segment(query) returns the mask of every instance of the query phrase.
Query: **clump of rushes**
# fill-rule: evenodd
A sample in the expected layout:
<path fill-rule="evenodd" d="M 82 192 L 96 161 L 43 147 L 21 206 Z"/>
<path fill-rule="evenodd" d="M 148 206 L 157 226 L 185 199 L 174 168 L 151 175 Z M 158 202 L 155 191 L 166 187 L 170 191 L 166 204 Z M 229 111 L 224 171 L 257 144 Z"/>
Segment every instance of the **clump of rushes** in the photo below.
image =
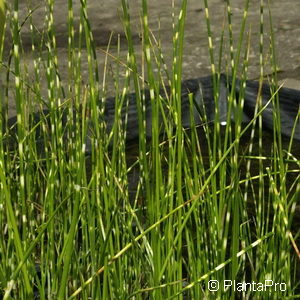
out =
<path fill-rule="evenodd" d="M 131 30 L 130 1 L 120 0 L 124 29 L 128 43 L 127 62 L 121 60 L 119 40 L 114 56 L 110 53 L 111 45 L 107 44 L 102 84 L 99 73 L 99 62 L 88 15 L 86 0 L 81 0 L 80 21 L 77 28 L 74 21 L 73 0 L 68 0 L 68 79 L 63 82 L 60 75 L 61 62 L 57 50 L 53 12 L 55 7 L 55 0 L 47 0 L 44 32 L 37 33 L 33 21 L 37 7 L 30 9 L 25 20 L 18 20 L 19 2 L 15 0 L 8 7 L 6 22 L 10 25 L 13 44 L 9 57 L 0 63 L 7 74 L 2 109 L 0 144 L 0 251 L 0 295 L 5 299 L 77 299 L 175 299 L 234 298 L 281 299 L 287 297 L 299 297 L 299 251 L 297 247 L 299 236 L 292 225 L 300 189 L 299 172 L 299 159 L 293 151 L 295 145 L 292 138 L 287 146 L 280 136 L 276 50 L 270 8 L 265 13 L 264 0 L 260 1 L 260 83 L 265 76 L 264 57 L 268 56 L 274 74 L 270 79 L 273 94 L 269 101 L 274 106 L 274 130 L 268 151 L 264 148 L 261 115 L 264 108 L 258 94 L 256 112 L 252 120 L 246 127 L 242 125 L 245 85 L 248 75 L 250 34 L 247 30 L 247 14 L 251 8 L 246 0 L 238 40 L 234 40 L 230 0 L 226 1 L 227 23 L 222 32 L 218 53 L 215 48 L 208 1 L 204 0 L 208 42 L 208 53 L 211 63 L 216 119 L 214 123 L 195 126 L 193 96 L 189 94 L 191 127 L 188 131 L 182 127 L 181 112 L 181 89 L 185 18 L 188 1 L 182 0 L 178 12 L 173 6 L 173 60 L 171 68 L 166 67 L 160 40 L 154 36 L 148 22 L 148 0 L 141 0 L 141 28 L 143 59 L 140 67 Z M 126 126 L 129 117 L 122 118 L 122 112 L 128 110 L 129 101 L 126 96 L 132 86 L 135 92 L 139 135 L 136 157 L 131 157 L 126 146 Z M 221 286 L 225 280 L 261 283 L 271 279 L 274 283 L 284 283 L 279 290 L 252 290 L 238 291 L 232 288 L 208 291 L 209 280 L 218 280 Z M 226 46 L 229 46 L 228 81 L 232 89 L 228 96 L 228 113 L 226 121 L 221 127 L 219 110 L 220 78 Z M 108 61 L 112 56 L 116 63 L 113 79 L 115 90 L 114 124 L 108 134 L 104 120 L 105 103 L 112 100 L 106 98 L 106 79 L 109 74 Z M 24 62 L 21 39 L 23 26 L 28 23 L 32 36 L 33 75 Z M 17 113 L 16 123 L 11 129 L 8 123 L 8 99 L 13 90 Z M 151 121 L 151 140 L 147 140 L 146 105 L 144 87 L 150 91 Z M 269 14 L 270 45 L 266 48 L 264 17 Z M 5 18 L 0 0 L 0 43 Z M 130 178 L 138 173 L 137 185 L 132 192 Z M 241 78 L 238 99 L 234 91 L 237 77 Z M 87 61 L 88 79 L 83 77 L 82 64 Z M 125 66 L 125 78 L 121 78 L 121 70 Z M 166 97 L 162 97 L 161 90 L 168 90 Z M 35 34 L 42 34 L 40 39 L 35 39 Z M 34 115 L 37 110 L 39 117 L 37 121 Z M 170 89 L 166 89 L 165 76 Z M 229 45 L 225 44 L 227 34 Z"/>

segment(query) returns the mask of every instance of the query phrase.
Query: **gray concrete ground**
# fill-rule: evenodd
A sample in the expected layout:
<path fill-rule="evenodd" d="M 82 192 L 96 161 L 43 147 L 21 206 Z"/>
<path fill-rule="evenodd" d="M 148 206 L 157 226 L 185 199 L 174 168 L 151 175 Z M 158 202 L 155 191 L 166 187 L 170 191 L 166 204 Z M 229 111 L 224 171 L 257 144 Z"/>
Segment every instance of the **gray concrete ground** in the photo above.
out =
<path fill-rule="evenodd" d="M 270 0 L 277 50 L 277 58 L 280 69 L 279 78 L 284 81 L 286 86 L 300 88 L 300 1 L 290 0 Z M 183 59 L 183 79 L 205 76 L 210 73 L 210 65 L 208 51 L 208 41 L 205 20 L 204 1 L 194 0 L 189 0 L 186 22 L 185 41 L 185 47 Z M 88 0 L 88 12 L 96 43 L 100 74 L 103 69 L 105 54 L 100 50 L 106 48 L 111 31 L 114 32 L 111 48 L 111 54 L 116 54 L 117 37 L 119 34 L 121 41 L 121 57 L 125 60 L 127 48 L 121 17 L 121 0 L 102 1 L 96 0 Z M 172 42 L 172 1 L 148 0 L 149 10 L 149 26 L 156 37 L 161 39 L 163 53 L 168 66 L 170 66 L 173 47 Z M 59 67 L 60 74 L 65 85 L 67 78 L 67 0 L 56 0 L 54 10 L 54 20 L 58 51 Z M 249 69 L 249 78 L 257 78 L 259 74 L 259 1 L 250 1 L 248 20 L 246 31 L 251 30 L 251 39 Z M 219 48 L 221 32 L 224 24 L 226 25 L 226 12 L 224 0 L 210 0 L 209 4 L 215 48 Z M 29 1 L 20 1 L 20 21 L 24 20 L 28 12 L 28 2 L 31 3 L 31 8 L 38 7 L 32 15 L 34 25 L 42 32 L 45 25 L 45 1 L 33 0 Z M 141 1 L 135 0 L 129 0 L 130 6 L 132 27 L 139 65 L 142 59 L 140 33 Z M 25 24 L 21 30 L 24 52 L 22 56 L 22 62 L 29 70 L 33 70 L 31 43 L 31 35 L 28 24 Z M 243 13 L 244 0 L 231 0 L 234 39 L 236 44 L 239 35 Z M 270 36 L 268 26 L 269 20 L 267 2 L 265 12 L 265 40 L 266 74 L 271 70 L 268 61 L 269 54 L 268 45 Z M 228 40 L 228 34 L 225 34 L 225 48 L 222 60 L 224 66 L 229 62 Z M 79 25 L 79 17 L 80 1 L 76 0 L 74 4 L 74 14 L 75 24 Z M 10 92 L 10 115 L 14 115 L 14 94 Z M 83 76 L 87 80 L 87 61 L 83 58 L 82 70 Z M 179 9 L 180 1 L 174 0 L 175 12 Z M 6 57 L 11 44 L 8 37 L 6 45 Z M 0 76 L 0 84 L 4 82 L 4 71 Z M 112 87 L 107 89 L 110 95 L 115 94 Z M 113 70 L 116 63 L 110 58 L 110 63 Z M 125 75 L 125 69 L 121 67 L 121 74 Z"/>

